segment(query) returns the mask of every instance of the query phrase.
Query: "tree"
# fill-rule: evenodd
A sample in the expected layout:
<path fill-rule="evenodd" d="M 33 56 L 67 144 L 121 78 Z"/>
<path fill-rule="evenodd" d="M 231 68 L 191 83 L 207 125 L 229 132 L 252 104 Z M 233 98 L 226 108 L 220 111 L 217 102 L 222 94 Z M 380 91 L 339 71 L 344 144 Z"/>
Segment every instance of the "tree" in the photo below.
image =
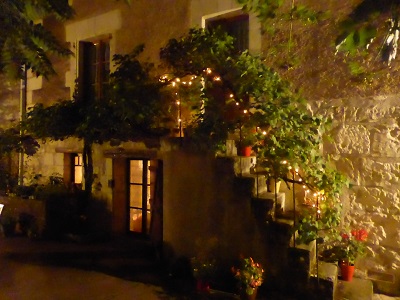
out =
<path fill-rule="evenodd" d="M 151 75 L 152 64 L 140 63 L 137 57 L 143 50 L 143 46 L 139 46 L 130 53 L 125 55 L 115 55 L 113 59 L 116 66 L 116 71 L 110 75 L 109 88 L 104 98 L 91 101 L 80 99 L 76 93 L 72 100 L 64 100 L 47 107 L 42 104 L 37 104 L 27 112 L 27 120 L 22 123 L 23 130 L 38 139 L 63 140 L 73 136 L 83 141 L 83 156 L 85 187 L 85 191 L 90 195 L 94 178 L 93 169 L 92 148 L 93 144 L 102 144 L 110 141 L 114 146 L 124 141 L 141 140 L 150 137 L 157 137 L 166 133 L 162 121 L 165 110 L 161 103 L 161 90 L 164 84 Z"/>
<path fill-rule="evenodd" d="M 400 1 L 386 0 L 377 1 L 373 0 L 363 0 L 355 5 L 352 11 L 344 20 L 340 21 L 337 30 L 337 37 L 335 42 L 337 50 L 352 54 L 354 55 L 369 49 L 374 55 L 380 55 L 383 61 L 390 65 L 391 61 L 396 58 L 398 44 L 400 25 Z M 235 0 L 242 6 L 245 11 L 251 11 L 256 13 L 262 23 L 266 26 L 268 20 L 279 18 L 288 20 L 299 19 L 310 21 L 319 21 L 323 13 L 314 11 L 307 6 L 300 6 L 294 5 L 294 1 L 274 0 Z"/>
<path fill-rule="evenodd" d="M 201 82 L 201 89 L 196 93 L 201 97 L 203 105 L 188 132 L 189 139 L 197 141 L 197 145 L 218 148 L 229 136 L 233 136 L 244 127 L 253 129 L 259 140 L 252 146 L 257 154 L 257 163 L 266 175 L 276 179 L 282 179 L 286 182 L 305 186 L 325 199 L 322 203 L 316 204 L 315 217 L 307 221 L 320 229 L 337 225 L 340 220 L 340 203 L 337 198 L 341 190 L 347 183 L 347 178 L 340 174 L 321 153 L 320 148 L 329 123 L 329 119 L 308 110 L 306 102 L 300 95 L 292 91 L 289 83 L 281 79 L 277 73 L 265 65 L 263 58 L 245 52 L 238 54 L 233 49 L 232 38 L 221 32 L 216 31 L 210 32 L 200 29 L 192 29 L 188 34 L 178 39 L 172 39 L 161 51 L 161 56 L 173 75 L 184 78 L 190 76 L 193 81 Z M 182 82 L 182 78 L 172 82 Z M 294 174 L 298 179 L 294 180 Z M 293 177 L 289 176 L 293 172 Z"/>
<path fill-rule="evenodd" d="M 42 0 L 38 1 L 30 0 L 10 0 L 0 2 L 0 24 L 3 33 L 0 39 L 0 72 L 4 72 L 11 79 L 22 78 L 23 71 L 23 67 L 30 69 L 37 75 L 42 75 L 46 78 L 55 73 L 50 60 L 49 54 L 55 54 L 63 56 L 69 56 L 72 52 L 58 41 L 41 23 L 37 23 L 37 21 L 51 15 L 62 21 L 73 17 L 73 11 L 67 0 Z"/>

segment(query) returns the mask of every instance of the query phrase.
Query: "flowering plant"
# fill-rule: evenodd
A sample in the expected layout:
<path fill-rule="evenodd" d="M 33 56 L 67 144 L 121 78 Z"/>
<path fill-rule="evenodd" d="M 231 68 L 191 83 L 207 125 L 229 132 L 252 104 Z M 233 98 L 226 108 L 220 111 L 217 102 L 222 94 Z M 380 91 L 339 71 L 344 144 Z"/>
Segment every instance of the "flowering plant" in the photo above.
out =
<path fill-rule="evenodd" d="M 340 261 L 350 265 L 354 263 L 357 257 L 365 255 L 365 248 L 366 250 L 365 242 L 368 236 L 368 232 L 364 229 L 359 229 L 357 230 L 352 230 L 349 232 L 344 232 L 339 235 L 338 240 L 338 244 L 335 245 L 332 250 L 336 259 Z"/>
<path fill-rule="evenodd" d="M 263 279 L 263 275 L 264 271 L 262 267 L 259 263 L 254 262 L 253 257 L 243 258 L 241 261 L 241 265 L 237 268 L 232 266 L 232 271 L 235 277 L 239 281 L 240 288 L 245 289 L 245 292 L 249 295 L 253 294 L 255 288 L 261 286 Z"/>

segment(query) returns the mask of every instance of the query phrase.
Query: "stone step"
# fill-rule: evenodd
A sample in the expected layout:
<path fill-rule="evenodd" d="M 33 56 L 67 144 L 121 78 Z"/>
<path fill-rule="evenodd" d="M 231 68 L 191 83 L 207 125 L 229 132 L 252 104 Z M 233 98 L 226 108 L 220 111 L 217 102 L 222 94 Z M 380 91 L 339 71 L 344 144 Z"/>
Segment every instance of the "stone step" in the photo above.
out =
<path fill-rule="evenodd" d="M 300 269 L 304 270 L 307 275 L 310 276 L 314 273 L 316 261 L 316 242 L 315 240 L 307 244 L 301 244 L 295 243 L 296 234 L 291 236 L 290 245 L 288 251 L 288 256 L 289 260 L 288 264 L 295 269 Z"/>
<path fill-rule="evenodd" d="M 311 286 L 315 287 L 315 289 L 318 293 L 320 299 L 329 300 L 333 300 L 335 291 L 338 281 L 338 267 L 336 263 L 331 263 L 320 261 L 318 263 L 318 269 L 316 263 L 315 267 L 314 274 L 311 275 L 310 280 Z M 318 273 L 318 276 L 315 275 Z"/>
<path fill-rule="evenodd" d="M 237 156 L 233 156 L 234 164 L 234 171 L 237 176 L 240 176 L 246 174 L 250 174 L 251 172 L 251 170 L 254 166 L 256 162 L 256 157 L 254 156 L 247 157 Z"/>
<path fill-rule="evenodd" d="M 240 175 L 241 177 L 252 178 L 254 181 L 254 186 L 252 190 L 252 195 L 254 195 L 256 197 L 261 194 L 265 192 L 266 192 L 267 188 L 266 183 L 265 176 L 257 176 L 250 173 L 244 173 Z"/>
<path fill-rule="evenodd" d="M 260 193 L 257 196 L 258 199 L 263 200 L 271 200 L 275 202 L 276 200 L 275 214 L 282 213 L 285 211 L 285 200 L 286 194 L 284 193 L 273 193 L 265 191 Z"/>
<path fill-rule="evenodd" d="M 369 300 L 373 299 L 373 285 L 371 280 L 358 278 L 354 277 L 351 281 L 346 281 L 338 280 L 334 293 L 334 300 L 341 300 L 345 299 L 358 300 Z"/>

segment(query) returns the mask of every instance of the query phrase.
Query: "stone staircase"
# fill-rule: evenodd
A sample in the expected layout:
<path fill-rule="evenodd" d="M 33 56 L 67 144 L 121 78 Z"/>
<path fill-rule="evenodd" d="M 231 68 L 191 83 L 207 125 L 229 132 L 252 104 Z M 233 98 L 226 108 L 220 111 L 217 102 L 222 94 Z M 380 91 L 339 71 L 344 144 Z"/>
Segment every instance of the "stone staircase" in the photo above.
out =
<path fill-rule="evenodd" d="M 234 160 L 234 168 L 237 178 L 248 181 L 252 179 L 252 201 L 253 213 L 257 221 L 258 226 L 264 230 L 267 236 L 272 255 L 279 258 L 281 264 L 277 266 L 277 259 L 272 258 L 269 267 L 273 269 L 270 276 L 271 286 L 278 286 L 282 293 L 287 292 L 286 299 L 327 299 L 336 300 L 347 299 L 352 300 L 361 299 L 365 300 L 372 299 L 373 293 L 372 281 L 355 277 L 351 283 L 340 280 L 337 264 L 317 261 L 316 256 L 317 246 L 315 240 L 307 245 L 295 243 L 294 225 L 296 218 L 296 210 L 287 211 L 286 192 L 273 193 L 268 191 L 265 175 L 255 171 L 256 156 L 248 157 L 233 156 Z"/>

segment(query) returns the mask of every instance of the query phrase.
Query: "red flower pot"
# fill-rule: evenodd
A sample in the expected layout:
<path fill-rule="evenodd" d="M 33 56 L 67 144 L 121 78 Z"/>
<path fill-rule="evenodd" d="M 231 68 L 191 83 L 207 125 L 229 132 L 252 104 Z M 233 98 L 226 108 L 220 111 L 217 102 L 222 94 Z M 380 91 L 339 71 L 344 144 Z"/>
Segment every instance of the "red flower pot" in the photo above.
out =
<path fill-rule="evenodd" d="M 339 267 L 340 265 L 341 273 L 341 277 L 343 281 L 352 281 L 354 273 L 355 267 L 354 265 L 343 262 L 340 262 Z"/>
<path fill-rule="evenodd" d="M 238 151 L 238 155 L 247 157 L 251 156 L 252 147 L 250 146 L 242 146 L 244 147 L 239 147 Z"/>

